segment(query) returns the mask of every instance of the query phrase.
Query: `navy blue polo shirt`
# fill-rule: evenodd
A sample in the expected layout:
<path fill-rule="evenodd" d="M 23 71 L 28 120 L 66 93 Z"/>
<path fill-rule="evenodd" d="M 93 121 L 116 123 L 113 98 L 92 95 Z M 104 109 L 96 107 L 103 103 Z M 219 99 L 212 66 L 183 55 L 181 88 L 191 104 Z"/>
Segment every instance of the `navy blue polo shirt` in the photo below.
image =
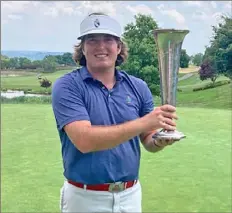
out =
<path fill-rule="evenodd" d="M 62 148 L 62 154 L 64 171 L 64 175 L 66 179 L 87 184 L 92 184 L 107 183 L 119 181 L 126 181 L 138 179 L 140 162 L 140 146 L 139 135 L 113 148 L 107 150 L 85 153 L 80 152 L 73 144 L 65 132 L 63 128 L 66 124 L 76 121 L 85 120 L 90 121 L 92 125 L 101 125 L 106 126 L 119 124 L 139 118 L 152 111 L 154 107 L 152 95 L 146 83 L 142 80 L 128 74 L 124 71 L 120 71 L 115 68 L 116 83 L 113 89 L 109 90 L 99 81 L 93 78 L 85 66 L 80 69 L 75 70 L 59 78 L 54 84 L 52 90 L 52 105 Z"/>

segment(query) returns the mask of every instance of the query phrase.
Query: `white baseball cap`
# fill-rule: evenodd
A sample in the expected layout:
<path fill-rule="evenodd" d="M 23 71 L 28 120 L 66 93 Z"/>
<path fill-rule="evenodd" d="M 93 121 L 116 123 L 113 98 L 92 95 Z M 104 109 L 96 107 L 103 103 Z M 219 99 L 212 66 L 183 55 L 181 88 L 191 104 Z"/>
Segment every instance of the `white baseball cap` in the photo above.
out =
<path fill-rule="evenodd" d="M 111 17 L 107 15 L 96 15 L 94 14 L 89 16 L 82 21 L 80 25 L 80 34 L 78 38 L 76 39 L 80 39 L 84 36 L 90 34 L 108 34 L 121 38 L 121 27 L 119 23 L 114 19 Z"/>

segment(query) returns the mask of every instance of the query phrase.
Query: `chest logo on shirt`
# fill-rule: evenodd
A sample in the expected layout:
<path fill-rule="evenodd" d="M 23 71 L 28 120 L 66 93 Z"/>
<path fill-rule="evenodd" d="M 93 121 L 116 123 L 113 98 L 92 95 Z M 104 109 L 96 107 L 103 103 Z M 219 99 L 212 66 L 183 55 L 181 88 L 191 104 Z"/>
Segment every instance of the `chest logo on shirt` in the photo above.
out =
<path fill-rule="evenodd" d="M 126 99 L 126 103 L 130 104 L 132 102 L 131 97 L 127 95 Z"/>

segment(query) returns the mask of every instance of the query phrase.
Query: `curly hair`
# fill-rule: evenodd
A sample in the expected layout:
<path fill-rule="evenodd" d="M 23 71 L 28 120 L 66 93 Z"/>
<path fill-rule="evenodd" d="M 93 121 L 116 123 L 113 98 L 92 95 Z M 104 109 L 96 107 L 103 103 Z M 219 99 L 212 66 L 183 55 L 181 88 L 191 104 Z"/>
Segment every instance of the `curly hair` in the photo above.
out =
<path fill-rule="evenodd" d="M 74 49 L 73 60 L 78 64 L 82 66 L 86 66 L 86 59 L 82 51 L 83 49 L 84 44 L 85 40 L 86 37 L 84 36 L 79 44 L 75 45 L 74 44 Z M 115 64 L 115 66 L 119 66 L 124 62 L 125 62 L 128 57 L 128 47 L 126 43 L 120 39 L 116 37 L 114 37 L 118 44 L 119 45 L 121 46 L 121 50 L 117 57 Z M 107 14 L 101 13 L 93 13 L 88 16 L 95 15 L 105 15 Z"/>

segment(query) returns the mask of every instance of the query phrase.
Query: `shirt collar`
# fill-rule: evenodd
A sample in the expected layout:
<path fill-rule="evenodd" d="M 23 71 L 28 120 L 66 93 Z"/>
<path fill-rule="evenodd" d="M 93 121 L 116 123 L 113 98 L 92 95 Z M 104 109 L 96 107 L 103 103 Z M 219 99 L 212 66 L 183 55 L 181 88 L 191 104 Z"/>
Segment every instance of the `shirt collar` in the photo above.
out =
<path fill-rule="evenodd" d="M 86 66 L 82 66 L 84 67 L 80 68 L 80 71 L 79 71 L 81 75 L 83 80 L 86 81 L 84 80 L 90 79 L 94 80 L 94 79 L 90 72 L 88 71 Z M 123 74 L 119 71 L 116 69 L 115 70 L 116 81 L 121 81 L 123 78 Z"/>

